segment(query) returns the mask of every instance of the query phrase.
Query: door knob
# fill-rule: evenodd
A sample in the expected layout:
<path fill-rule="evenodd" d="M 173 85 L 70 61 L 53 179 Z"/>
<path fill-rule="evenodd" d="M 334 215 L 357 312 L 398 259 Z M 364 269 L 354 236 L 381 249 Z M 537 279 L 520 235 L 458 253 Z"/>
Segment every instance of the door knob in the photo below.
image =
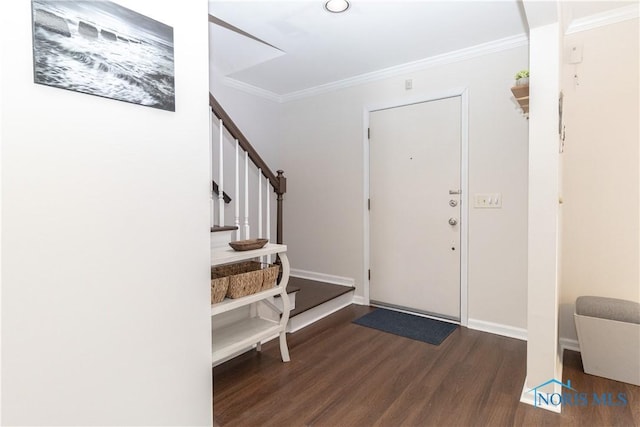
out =
<path fill-rule="evenodd" d="M 455 226 L 457 224 L 457 220 L 454 218 L 450 218 L 448 222 L 451 226 Z"/>

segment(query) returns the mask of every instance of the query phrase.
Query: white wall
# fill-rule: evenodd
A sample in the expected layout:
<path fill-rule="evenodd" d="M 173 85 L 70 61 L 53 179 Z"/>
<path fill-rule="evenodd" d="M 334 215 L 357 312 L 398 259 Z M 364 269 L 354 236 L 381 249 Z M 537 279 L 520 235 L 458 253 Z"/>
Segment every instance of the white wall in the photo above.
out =
<path fill-rule="evenodd" d="M 2 359 L 3 349 L 1 332 L 2 334 L 2 290 L 3 286 L 2 277 L 2 229 L 3 231 L 2 222 L 3 213 L 2 204 L 2 192 L 3 184 L 2 179 L 3 173 L 2 164 L 3 130 L 3 122 L 2 118 L 4 94 L 3 91 L 3 76 L 4 60 L 3 56 L 4 52 L 4 47 L 3 43 L 0 43 L 0 426 L 2 423 L 2 385 L 1 381 L 2 375 Z M 5 9 L 3 4 L 0 8 L 4 16 Z"/>
<path fill-rule="evenodd" d="M 208 180 L 207 51 L 206 2 L 173 3 L 124 0 L 118 3 L 174 27 L 177 112 L 169 112 L 54 88 L 33 84 L 30 2 L 2 2 L 0 39 L 2 43 L 2 148 L 2 371 L 2 425 L 211 425 L 211 380 L 209 304 Z"/>
<path fill-rule="evenodd" d="M 469 171 L 470 193 L 499 192 L 503 194 L 503 208 L 499 210 L 470 209 L 469 231 L 469 318 L 503 325 L 523 331 L 526 327 L 527 289 L 527 122 L 517 110 L 510 91 L 514 73 L 528 66 L 528 47 L 520 47 L 458 62 L 287 103 L 283 105 L 281 156 L 288 178 L 288 192 L 285 197 L 285 241 L 289 246 L 291 265 L 295 268 L 356 279 L 356 295 L 363 296 L 364 284 L 364 190 L 363 111 L 366 106 L 461 87 L 469 87 Z M 405 78 L 413 78 L 413 90 L 404 91 Z M 410 232 L 399 225 L 398 232 Z"/>
<path fill-rule="evenodd" d="M 281 116 L 282 104 L 277 102 L 236 89 L 224 83 L 224 77 L 216 69 L 212 67 L 209 79 L 211 92 L 261 156 L 273 171 L 280 169 L 279 146 L 281 135 Z"/>
<path fill-rule="evenodd" d="M 564 42 L 565 59 L 563 68 L 564 120 L 566 127 L 565 153 L 560 157 L 563 164 L 563 210 L 560 312 L 560 337 L 577 340 L 573 316 L 575 299 L 583 294 L 628 299 L 640 303 L 640 280 L 639 139 L 639 80 L 639 33 L 638 18 L 566 36 Z M 574 45 L 583 48 L 583 61 L 578 65 L 568 64 L 570 50 Z M 574 77 L 577 73 L 577 86 Z"/>

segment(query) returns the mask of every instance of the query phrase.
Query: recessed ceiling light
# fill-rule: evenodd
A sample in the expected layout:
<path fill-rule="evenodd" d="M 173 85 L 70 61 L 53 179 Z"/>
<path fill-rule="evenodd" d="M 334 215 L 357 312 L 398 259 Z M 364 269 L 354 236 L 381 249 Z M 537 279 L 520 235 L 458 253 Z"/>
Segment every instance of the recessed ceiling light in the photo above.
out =
<path fill-rule="evenodd" d="M 325 3 L 325 9 L 330 12 L 335 13 L 340 13 L 346 11 L 350 6 L 349 2 L 345 0 L 330 0 Z"/>

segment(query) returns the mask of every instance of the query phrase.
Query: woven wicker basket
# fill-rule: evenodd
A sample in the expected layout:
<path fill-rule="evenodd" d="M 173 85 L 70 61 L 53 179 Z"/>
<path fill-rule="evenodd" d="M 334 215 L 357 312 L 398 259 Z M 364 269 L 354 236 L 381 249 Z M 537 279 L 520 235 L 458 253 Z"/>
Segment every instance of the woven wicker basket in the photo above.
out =
<path fill-rule="evenodd" d="M 261 263 L 254 261 L 246 261 L 242 262 L 214 267 L 211 271 L 220 276 L 230 276 L 247 272 L 252 271 L 261 270 Z"/>
<path fill-rule="evenodd" d="M 226 291 L 226 297 L 234 299 L 239 298 L 272 288 L 275 286 L 279 270 L 279 265 L 263 264 L 256 261 L 246 261 L 244 262 L 214 267 L 212 269 L 212 287 L 215 279 L 224 278 L 228 279 L 228 287 Z"/>
<path fill-rule="evenodd" d="M 215 304 L 221 302 L 225 297 L 227 293 L 229 285 L 229 277 L 214 277 L 212 274 L 211 285 L 211 304 Z"/>
<path fill-rule="evenodd" d="M 276 284 L 279 272 L 279 265 L 271 264 L 267 264 L 263 270 L 263 282 L 261 290 L 265 290 L 273 288 Z"/>
<path fill-rule="evenodd" d="M 232 298 L 239 298 L 259 292 L 261 290 L 263 275 L 262 270 L 258 270 L 234 275 L 229 277 L 229 288 L 227 292 L 227 297 Z"/>
<path fill-rule="evenodd" d="M 221 266 L 214 269 L 215 273 L 220 277 L 227 276 L 229 281 L 229 285 L 227 290 L 226 297 L 235 299 L 243 297 L 260 291 L 262 286 L 263 278 L 263 274 L 260 262 L 250 261 Z"/>

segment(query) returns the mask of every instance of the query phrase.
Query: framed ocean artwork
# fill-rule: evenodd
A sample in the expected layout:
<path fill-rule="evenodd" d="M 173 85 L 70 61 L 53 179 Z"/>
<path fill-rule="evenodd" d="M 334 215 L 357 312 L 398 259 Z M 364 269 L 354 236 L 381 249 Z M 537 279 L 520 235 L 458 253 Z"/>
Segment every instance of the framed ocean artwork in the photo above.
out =
<path fill-rule="evenodd" d="M 175 112 L 174 58 L 173 28 L 136 12 L 109 1 L 82 1 L 32 0 L 34 79 L 36 83 Z"/>

